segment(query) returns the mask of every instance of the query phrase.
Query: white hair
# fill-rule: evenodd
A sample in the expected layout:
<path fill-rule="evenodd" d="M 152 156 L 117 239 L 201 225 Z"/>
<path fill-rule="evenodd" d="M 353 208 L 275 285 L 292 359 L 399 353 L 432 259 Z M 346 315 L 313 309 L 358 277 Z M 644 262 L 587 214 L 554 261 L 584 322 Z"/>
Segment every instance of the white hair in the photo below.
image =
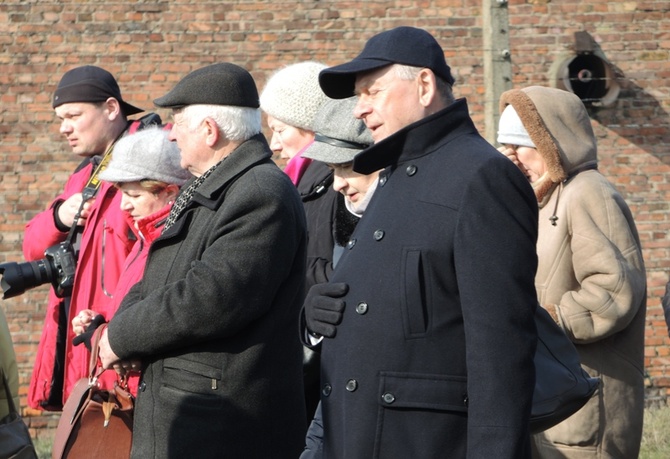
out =
<path fill-rule="evenodd" d="M 417 67 L 400 64 L 393 64 L 393 70 L 396 76 L 402 80 L 414 80 L 423 68 L 421 67 Z M 451 87 L 448 83 L 441 78 L 435 75 L 437 91 L 443 100 L 447 105 L 453 103 L 454 99 Z"/>
<path fill-rule="evenodd" d="M 187 123 L 189 130 L 194 129 L 202 123 L 206 118 L 210 118 L 214 120 L 223 136 L 232 141 L 244 141 L 261 132 L 261 116 L 260 109 L 256 108 L 201 104 L 185 106 L 181 112 L 183 117 Z"/>
<path fill-rule="evenodd" d="M 423 67 L 416 67 L 407 65 L 399 64 L 393 64 L 393 71 L 397 77 L 403 80 L 412 80 L 416 78 Z"/>

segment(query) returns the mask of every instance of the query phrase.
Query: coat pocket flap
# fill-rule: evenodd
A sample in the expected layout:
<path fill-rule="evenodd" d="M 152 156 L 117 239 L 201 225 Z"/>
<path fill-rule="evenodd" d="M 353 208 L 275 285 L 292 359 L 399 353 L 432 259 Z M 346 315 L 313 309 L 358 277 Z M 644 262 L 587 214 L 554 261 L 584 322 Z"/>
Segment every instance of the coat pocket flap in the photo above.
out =
<path fill-rule="evenodd" d="M 406 408 L 429 409 L 447 411 L 467 411 L 468 398 L 467 393 L 467 382 L 465 377 L 425 374 L 400 373 L 396 372 L 380 372 L 380 379 L 378 399 L 381 405 L 390 408 Z"/>
<path fill-rule="evenodd" d="M 209 365 L 194 361 L 173 357 L 164 359 L 163 364 L 163 368 L 175 369 L 185 371 L 203 376 L 211 379 L 222 380 L 222 370 L 219 368 L 213 367 Z"/>

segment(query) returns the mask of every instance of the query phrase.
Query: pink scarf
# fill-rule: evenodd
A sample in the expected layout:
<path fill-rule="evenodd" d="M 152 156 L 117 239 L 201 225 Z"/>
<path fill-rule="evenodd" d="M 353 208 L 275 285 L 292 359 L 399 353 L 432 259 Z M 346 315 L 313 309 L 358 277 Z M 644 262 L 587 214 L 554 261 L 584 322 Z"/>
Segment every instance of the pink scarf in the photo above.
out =
<path fill-rule="evenodd" d="M 288 175 L 293 183 L 297 186 L 302 176 L 309 165 L 311 164 L 312 160 L 308 158 L 304 158 L 300 155 L 312 144 L 311 143 L 306 146 L 298 153 L 292 158 L 288 162 L 284 168 L 284 172 Z"/>

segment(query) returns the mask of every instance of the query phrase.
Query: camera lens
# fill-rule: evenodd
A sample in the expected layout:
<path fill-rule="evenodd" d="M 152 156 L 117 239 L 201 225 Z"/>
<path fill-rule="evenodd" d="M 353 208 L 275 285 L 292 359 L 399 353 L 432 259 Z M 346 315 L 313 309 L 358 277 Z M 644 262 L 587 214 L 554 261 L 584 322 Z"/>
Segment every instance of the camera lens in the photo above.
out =
<path fill-rule="evenodd" d="M 52 281 L 55 273 L 50 260 L 45 258 L 40 260 L 29 262 L 19 263 L 13 262 L 0 264 L 0 275 L 3 276 L 0 284 L 4 292 L 3 299 L 11 298 L 22 294 L 27 290 Z"/>

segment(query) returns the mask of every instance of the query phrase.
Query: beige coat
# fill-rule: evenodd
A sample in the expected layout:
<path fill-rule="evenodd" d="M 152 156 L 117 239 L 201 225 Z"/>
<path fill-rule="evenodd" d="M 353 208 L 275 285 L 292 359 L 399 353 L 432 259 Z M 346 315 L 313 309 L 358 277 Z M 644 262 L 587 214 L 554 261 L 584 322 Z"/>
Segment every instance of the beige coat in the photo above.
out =
<path fill-rule="evenodd" d="M 646 298 L 646 278 L 638 235 L 631 213 L 622 196 L 597 170 L 596 142 L 588 115 L 581 101 L 571 93 L 549 88 L 531 87 L 505 92 L 501 99 L 501 109 L 509 103 L 514 107 L 549 169 L 546 184 L 535 189 L 540 207 L 536 287 L 540 304 L 547 309 L 576 345 L 584 368 L 590 374 L 601 378 L 600 389 L 583 409 L 556 427 L 535 436 L 536 456 L 544 458 L 637 458 L 641 439 L 644 403 L 643 363 Z"/>
<path fill-rule="evenodd" d="M 19 405 L 18 386 L 19 386 L 17 365 L 13 345 L 4 310 L 0 307 L 0 365 L 8 381 L 14 400 L 15 406 L 19 411 Z M 0 379 L 0 420 L 9 414 L 9 408 L 7 402 L 7 398 L 3 382 Z"/>

